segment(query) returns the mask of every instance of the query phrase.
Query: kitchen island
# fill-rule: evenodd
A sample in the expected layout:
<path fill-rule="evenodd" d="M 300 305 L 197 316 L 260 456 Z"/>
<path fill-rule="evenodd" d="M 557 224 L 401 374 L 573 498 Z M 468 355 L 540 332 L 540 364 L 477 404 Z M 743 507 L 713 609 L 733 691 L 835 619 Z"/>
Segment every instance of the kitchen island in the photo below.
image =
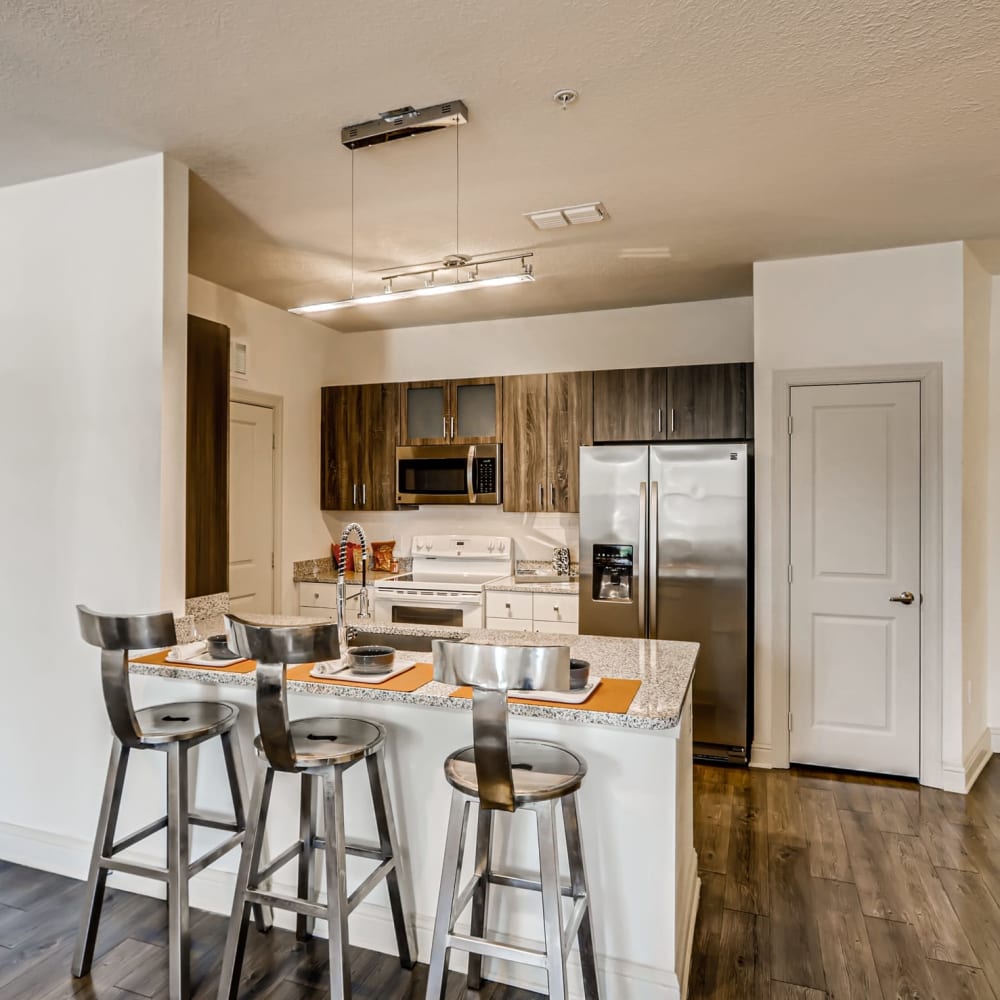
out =
<path fill-rule="evenodd" d="M 691 710 L 689 694 L 697 649 L 695 644 L 588 636 L 385 625 L 378 632 L 466 639 L 471 642 L 569 645 L 573 656 L 589 660 L 594 675 L 641 680 L 641 686 L 626 713 L 596 713 L 579 706 L 555 708 L 519 703 L 510 705 L 510 737 L 546 740 L 566 745 L 586 758 L 589 770 L 579 797 L 591 885 L 595 939 L 604 1000 L 665 1000 L 684 996 L 697 901 L 698 881 L 693 839 Z M 305 681 L 288 682 L 291 717 L 328 714 L 355 715 L 382 723 L 388 731 L 387 762 L 403 850 L 413 879 L 419 956 L 425 962 L 429 954 L 450 794 L 442 769 L 447 754 L 471 741 L 471 701 L 451 696 L 454 688 L 433 681 L 410 693 Z M 137 703 L 216 697 L 242 706 L 241 731 L 247 748 L 254 728 L 254 675 L 134 663 L 132 670 Z M 510 941 L 538 947 L 542 940 L 541 905 L 537 894 L 503 889 L 494 893 L 490 921 Z M 537 871 L 537 845 L 531 812 L 501 818 L 496 839 L 496 864 L 507 870 Z M 382 887 L 355 911 L 351 924 L 352 943 L 392 954 L 395 946 L 387 898 Z M 296 782 L 276 776 L 269 844 L 278 850 L 297 837 Z M 348 834 L 357 839 L 376 839 L 365 775 L 349 772 L 345 780 Z M 486 977 L 545 993 L 543 970 L 497 962 L 486 962 Z M 210 891 L 194 903 L 225 913 L 236 859 L 225 858 Z M 227 801 L 221 768 L 205 766 L 198 785 L 199 805 Z M 576 949 L 570 955 L 571 995 L 582 996 Z M 295 892 L 293 865 L 274 876 L 281 891 Z M 348 881 L 355 885 L 369 870 L 364 861 L 349 859 Z M 291 625 L 303 619 L 254 617 L 263 622 Z M 465 955 L 455 954 L 454 968 L 464 968 Z M 370 630 L 377 626 L 354 619 L 351 623 Z"/>

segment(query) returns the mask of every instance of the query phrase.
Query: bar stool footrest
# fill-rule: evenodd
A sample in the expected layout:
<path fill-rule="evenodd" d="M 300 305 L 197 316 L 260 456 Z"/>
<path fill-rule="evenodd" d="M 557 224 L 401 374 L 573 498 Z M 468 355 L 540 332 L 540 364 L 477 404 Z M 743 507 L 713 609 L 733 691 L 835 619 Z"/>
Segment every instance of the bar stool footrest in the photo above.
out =
<path fill-rule="evenodd" d="M 189 865 L 187 870 L 188 878 L 194 877 L 221 857 L 230 850 L 243 842 L 244 838 L 244 832 L 240 831 L 227 838 L 218 845 L 207 852 L 198 859 Z"/>
<path fill-rule="evenodd" d="M 563 955 L 564 960 L 572 949 L 583 919 L 587 912 L 589 901 L 585 896 L 577 899 L 573 907 L 571 914 L 564 931 Z"/>
<path fill-rule="evenodd" d="M 506 873 L 490 871 L 488 875 L 489 882 L 499 886 L 541 892 L 541 883 L 539 879 Z M 566 882 L 561 882 L 560 887 L 562 896 L 574 898 L 572 886 Z"/>
<path fill-rule="evenodd" d="M 495 941 L 463 934 L 448 933 L 446 948 L 457 947 L 464 951 L 493 958 L 542 967 L 547 966 L 547 955 L 543 951 L 508 945 Z"/>
<path fill-rule="evenodd" d="M 301 855 L 304 849 L 302 841 L 298 841 L 285 850 L 280 854 L 263 869 L 258 872 L 255 877 L 255 881 L 259 883 L 265 880 L 293 860 Z"/>

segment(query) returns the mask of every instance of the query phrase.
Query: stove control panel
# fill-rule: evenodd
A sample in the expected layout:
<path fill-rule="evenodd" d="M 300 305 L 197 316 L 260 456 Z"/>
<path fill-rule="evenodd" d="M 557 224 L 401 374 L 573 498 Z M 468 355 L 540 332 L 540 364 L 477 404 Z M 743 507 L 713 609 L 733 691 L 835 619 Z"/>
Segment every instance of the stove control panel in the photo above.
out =
<path fill-rule="evenodd" d="M 509 561 L 513 555 L 513 541 L 510 537 L 498 536 L 431 535 L 427 536 L 414 536 L 412 540 L 412 553 L 414 557 L 431 557 L 439 559 L 448 559 L 457 558 L 482 560 L 489 559 Z"/>

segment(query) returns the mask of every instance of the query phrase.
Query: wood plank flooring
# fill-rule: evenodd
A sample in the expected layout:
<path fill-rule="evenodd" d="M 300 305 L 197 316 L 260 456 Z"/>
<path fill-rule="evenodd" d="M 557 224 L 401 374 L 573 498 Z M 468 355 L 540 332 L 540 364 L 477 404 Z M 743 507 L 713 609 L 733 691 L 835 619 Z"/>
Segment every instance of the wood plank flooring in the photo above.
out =
<path fill-rule="evenodd" d="M 702 885 L 688 1000 L 1000 1000 L 1000 758 L 993 758 L 968 798 L 905 783 L 805 770 L 763 772 L 698 766 L 695 777 L 696 834 Z M 116 890 L 109 891 L 92 976 L 74 981 L 68 971 L 84 888 L 80 882 L 0 861 L 0 999 L 5 1000 L 155 1000 L 166 996 L 166 909 L 164 903 Z M 265 936 L 250 932 L 240 997 L 256 1000 L 327 1000 L 325 941 L 298 944 L 290 932 L 276 930 Z M 352 948 L 352 976 L 358 1000 L 423 1000 L 427 966 L 405 973 L 392 957 Z M 198 911 L 192 913 L 192 974 L 196 1000 L 214 1000 L 226 923 L 223 917 Z M 538 995 L 489 983 L 478 995 L 485 1000 L 530 1000 Z M 462 976 L 450 977 L 447 1000 L 469 997 Z"/>
<path fill-rule="evenodd" d="M 993 758 L 968 797 L 923 788 L 913 783 L 801 769 L 765 772 L 697 766 L 695 777 L 696 839 L 702 887 L 688 1000 L 815 1000 L 849 998 L 860 1000 L 1000 1000 L 1000 758 Z"/>

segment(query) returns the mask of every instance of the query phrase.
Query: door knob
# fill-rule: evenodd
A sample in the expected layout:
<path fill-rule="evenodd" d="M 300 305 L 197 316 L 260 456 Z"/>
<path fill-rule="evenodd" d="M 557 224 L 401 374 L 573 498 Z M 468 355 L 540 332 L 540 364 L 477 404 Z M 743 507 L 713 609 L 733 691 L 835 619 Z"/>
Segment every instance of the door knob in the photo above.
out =
<path fill-rule="evenodd" d="M 900 603 L 905 605 L 909 605 L 913 603 L 915 599 L 914 594 L 908 591 L 904 591 L 902 594 L 895 596 L 889 598 L 890 602 Z"/>

